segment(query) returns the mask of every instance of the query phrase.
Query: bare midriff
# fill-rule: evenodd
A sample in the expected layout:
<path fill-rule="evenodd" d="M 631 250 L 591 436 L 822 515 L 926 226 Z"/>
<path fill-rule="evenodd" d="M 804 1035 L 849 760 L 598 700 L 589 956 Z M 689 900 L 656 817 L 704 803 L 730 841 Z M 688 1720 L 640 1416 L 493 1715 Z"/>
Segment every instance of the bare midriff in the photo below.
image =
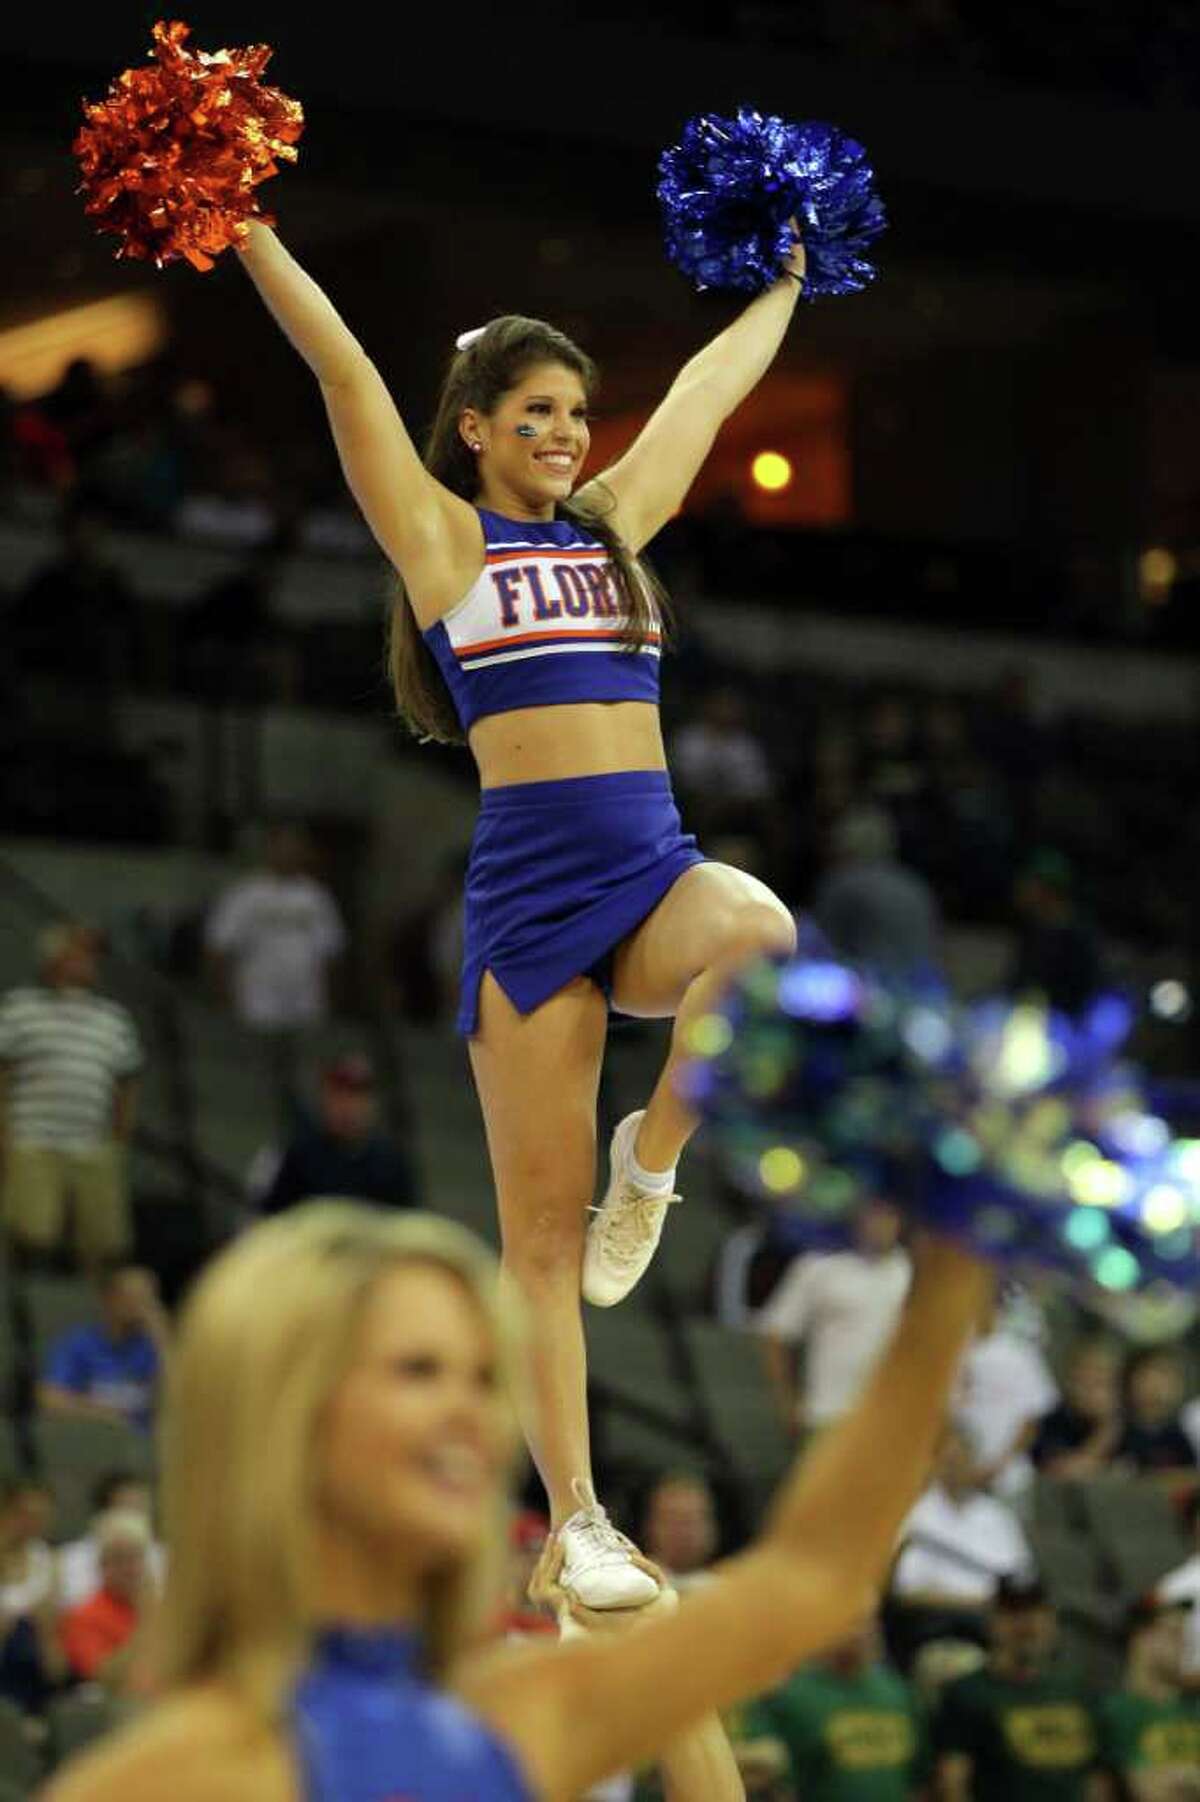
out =
<path fill-rule="evenodd" d="M 646 769 L 666 769 L 666 759 L 657 706 L 641 701 L 573 703 L 538 707 L 488 715 L 471 726 L 468 740 L 479 769 L 482 788 Z"/>

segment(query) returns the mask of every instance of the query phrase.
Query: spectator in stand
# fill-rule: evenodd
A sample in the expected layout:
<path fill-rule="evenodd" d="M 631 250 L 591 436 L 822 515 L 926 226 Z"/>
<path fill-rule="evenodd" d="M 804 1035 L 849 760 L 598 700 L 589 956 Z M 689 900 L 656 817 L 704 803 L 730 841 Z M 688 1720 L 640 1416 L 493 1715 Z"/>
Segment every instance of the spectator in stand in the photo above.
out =
<path fill-rule="evenodd" d="M 151 1531 L 142 1513 L 114 1511 L 103 1517 L 96 1528 L 100 1565 L 100 1587 L 85 1601 L 64 1612 L 60 1625 L 61 1643 L 72 1674 L 78 1681 L 97 1682 L 116 1695 L 126 1693 L 137 1649 L 137 1630 L 156 1592 L 149 1566 Z"/>
<path fill-rule="evenodd" d="M 135 1023 L 123 1006 L 96 993 L 100 934 L 80 923 L 60 923 L 45 928 L 37 940 L 38 984 L 9 991 L 0 1002 L 0 1159 L 3 1163 L 3 1221 L 19 1261 L 45 1259 L 63 1240 L 67 1198 L 73 1195 L 75 1236 L 79 1261 L 90 1268 L 126 1252 L 132 1239 L 125 1161 L 133 1126 L 143 1055 Z"/>
<path fill-rule="evenodd" d="M 1087 1337 L 1076 1343 L 1069 1355 L 1063 1381 L 1064 1398 L 1040 1420 L 1030 1451 L 1033 1464 L 1042 1475 L 1065 1480 L 1087 1479 L 1111 1468 L 1124 1429 L 1120 1401 L 1119 1368 L 1116 1354 L 1107 1342 Z"/>
<path fill-rule="evenodd" d="M 717 1551 L 719 1532 L 714 1498 L 708 1482 L 700 1475 L 683 1470 L 663 1475 L 650 1490 L 644 1509 L 640 1542 L 648 1558 L 664 1570 L 672 1587 L 682 1593 L 705 1579 Z"/>
<path fill-rule="evenodd" d="M 65 1609 L 89 1600 L 101 1586 L 100 1552 L 98 1530 L 101 1520 L 111 1513 L 140 1515 L 151 1528 L 151 1539 L 147 1552 L 148 1569 L 157 1587 L 161 1589 L 166 1567 L 165 1548 L 153 1536 L 153 1493 L 148 1480 L 132 1471 L 107 1472 L 95 1484 L 92 1493 L 92 1519 L 85 1535 L 60 1547 L 58 1553 L 58 1589 L 60 1606 Z"/>
<path fill-rule="evenodd" d="M 114 1265 L 99 1280 L 100 1320 L 69 1330 L 50 1349 L 36 1395 L 40 1409 L 60 1416 L 117 1421 L 147 1432 L 152 1429 L 159 1388 L 169 1351 L 169 1325 L 153 1272 L 133 1265 Z"/>
<path fill-rule="evenodd" d="M 853 1404 L 897 1322 L 911 1279 L 911 1259 L 900 1243 L 902 1222 L 899 1210 L 884 1200 L 869 1202 L 855 1222 L 855 1248 L 848 1252 L 804 1255 L 796 1260 L 754 1322 L 756 1329 L 764 1336 L 768 1373 L 789 1431 L 821 1428 L 843 1415 Z M 806 1353 L 803 1391 L 798 1388 L 795 1367 L 797 1349 L 803 1345 Z"/>
<path fill-rule="evenodd" d="M 1100 1711 L 1101 1762 L 1115 1785 L 1108 1795 L 1136 1802 L 1200 1802 L 1200 1700 L 1184 1693 L 1183 1677 L 1185 1606 L 1150 1597 L 1134 1602 L 1126 1618 L 1126 1667 L 1123 1688 L 1103 1701 Z"/>
<path fill-rule="evenodd" d="M 40 415 L 62 432 L 69 446 L 82 480 L 86 479 L 88 460 L 108 439 L 114 427 L 114 414 L 110 389 L 101 373 L 90 359 L 79 357 L 69 362 L 57 385 L 34 403 Z"/>
<path fill-rule="evenodd" d="M 93 701 L 99 684 L 108 695 L 139 677 L 142 665 L 139 601 L 121 568 L 109 557 L 107 519 L 94 505 L 73 499 L 66 504 L 60 527 L 60 545 L 52 558 L 33 573 L 7 610 L 6 627 L 11 652 L 26 674 L 69 681 L 86 686 Z"/>
<path fill-rule="evenodd" d="M 1195 1698 L 1200 1699 L 1200 1487 L 1192 1491 L 1184 1505 L 1185 1520 L 1192 1537 L 1194 1548 L 1191 1557 L 1159 1580 L 1153 1594 L 1163 1604 L 1182 1605 L 1187 1609 L 1182 1666 L 1183 1680 L 1188 1690 Z"/>
<path fill-rule="evenodd" d="M 1179 1354 L 1169 1346 L 1142 1347 L 1130 1356 L 1125 1371 L 1125 1426 L 1116 1450 L 1116 1459 L 1140 1474 L 1159 1474 L 1183 1471 L 1195 1474 L 1198 1462 L 1196 1451 L 1180 1420 L 1185 1390 L 1184 1372 Z"/>
<path fill-rule="evenodd" d="M 896 830 L 887 813 L 875 806 L 848 811 L 834 826 L 832 837 L 833 866 L 819 884 L 812 906 L 813 916 L 841 956 L 884 974 L 901 978 L 931 971 L 937 964 L 939 923 L 937 903 L 925 879 L 896 860 Z"/>
<path fill-rule="evenodd" d="M 1075 897 L 1073 876 L 1067 860 L 1055 850 L 1042 850 L 1035 855 L 1018 880 L 1015 895 L 1017 946 L 1006 987 L 1016 995 L 1032 993 L 1042 997 L 1052 1007 L 1072 1016 L 1079 1013 L 1095 996 L 1104 982 L 1104 961 L 1097 936 L 1083 918 Z"/>
<path fill-rule="evenodd" d="M 975 1478 L 980 1487 L 1011 1497 L 1027 1487 L 1034 1475 L 1028 1454 L 1038 1432 L 1040 1421 L 1058 1402 L 1058 1390 L 1039 1345 L 1028 1330 L 1028 1315 L 1013 1296 L 1004 1303 L 999 1302 L 964 1358 L 952 1411 L 971 1433 L 980 1459 Z"/>
<path fill-rule="evenodd" d="M 775 1739 L 785 1748 L 792 1781 L 791 1794 L 808 1802 L 916 1802 L 928 1777 L 928 1744 L 921 1707 L 911 1686 L 882 1660 L 876 1621 L 870 1619 L 852 1636 L 752 1706 L 748 1714 L 752 1745 Z"/>
<path fill-rule="evenodd" d="M 982 1640 L 986 1630 L 986 1612 L 1003 1581 L 1032 1578 L 1035 1559 L 1014 1511 L 999 1499 L 983 1492 L 977 1481 L 978 1450 L 966 1429 L 954 1422 L 945 1431 L 936 1462 L 934 1480 L 908 1516 L 891 1581 L 889 1627 L 893 1648 L 902 1667 L 907 1669 L 917 1649 L 933 1640 Z"/>
<path fill-rule="evenodd" d="M 941 1802 L 1085 1802 L 1098 1754 L 1096 1705 L 1081 1688 L 1050 1669 L 1057 1635 L 1056 1615 L 1040 1583 L 1006 1582 L 998 1588 L 989 1613 L 990 1655 L 985 1667 L 945 1685 L 932 1732 L 937 1761 L 937 1794 Z"/>
<path fill-rule="evenodd" d="M 58 1596 L 53 1555 L 45 1540 L 53 1505 L 47 1491 L 38 1483 L 18 1477 L 0 1476 L 0 1695 L 28 1713 L 40 1713 L 66 1671 L 57 1637 Z"/>
<path fill-rule="evenodd" d="M 256 1158 L 250 1177 L 250 1200 L 259 1213 L 273 1214 L 317 1196 L 340 1196 L 398 1208 L 420 1206 L 420 1187 L 414 1162 L 405 1146 L 379 1126 L 375 1074 L 367 1057 L 350 1054 L 325 1066 L 321 1074 L 319 1115 L 303 1121 L 283 1149 L 269 1148 Z"/>
<path fill-rule="evenodd" d="M 205 942 L 215 986 L 243 1025 L 267 1042 L 286 1117 L 293 1105 L 302 1037 L 325 1021 L 329 1012 L 331 980 L 347 945 L 346 930 L 333 893 L 310 873 L 314 849 L 306 831 L 278 824 L 268 833 L 263 866 L 232 884 L 217 900 L 205 924 Z"/>
<path fill-rule="evenodd" d="M 681 796 L 681 804 L 699 834 L 740 831 L 763 823 L 774 791 L 774 779 L 764 747 L 747 725 L 745 703 L 738 689 L 724 685 L 708 692 L 695 719 L 677 730 L 671 741 L 671 764 Z"/>

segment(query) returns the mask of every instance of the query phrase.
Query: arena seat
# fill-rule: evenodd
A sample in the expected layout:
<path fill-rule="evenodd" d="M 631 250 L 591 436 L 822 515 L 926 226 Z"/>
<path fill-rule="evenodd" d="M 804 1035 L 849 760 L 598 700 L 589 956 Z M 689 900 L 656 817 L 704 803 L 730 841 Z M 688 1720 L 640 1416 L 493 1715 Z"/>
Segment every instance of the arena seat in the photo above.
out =
<path fill-rule="evenodd" d="M 694 1321 L 687 1328 L 688 1343 L 711 1415 L 716 1435 L 728 1454 L 729 1468 L 758 1492 L 778 1481 L 789 1463 L 792 1448 L 766 1378 L 761 1341 L 755 1336 L 708 1321 Z"/>
<path fill-rule="evenodd" d="M 154 1451 L 149 1436 L 132 1428 L 101 1420 L 73 1419 L 41 1415 L 33 1421 L 33 1438 L 37 1464 L 50 1486 L 56 1502 L 55 1536 L 66 1541 L 85 1532 L 91 1513 L 91 1494 L 98 1479 L 111 1470 L 128 1469 L 150 1478 L 154 1472 Z"/>
<path fill-rule="evenodd" d="M 26 1735 L 23 1718 L 19 1709 L 5 1698 L 0 1698 L 0 1772 L 4 1782 L 12 1786 L 12 1795 L 23 1798 L 38 1783 L 43 1773 L 36 1753 Z"/>
<path fill-rule="evenodd" d="M 1188 1556 L 1189 1546 L 1178 1515 L 1166 1493 L 1149 1480 L 1098 1478 L 1086 1485 L 1082 1494 L 1097 1544 L 1116 1572 L 1124 1600 L 1130 1600 L 1144 1592 Z"/>
<path fill-rule="evenodd" d="M 75 1755 L 118 1725 L 128 1712 L 128 1705 L 121 1705 L 103 1692 L 90 1689 L 85 1693 L 78 1693 L 62 1697 L 52 1703 L 47 1712 L 51 1754 L 56 1764 Z"/>
<path fill-rule="evenodd" d="M 30 1337 L 30 1349 L 39 1375 L 49 1347 L 63 1334 L 79 1326 L 94 1322 L 98 1315 L 98 1302 L 95 1289 L 86 1279 L 34 1276 L 27 1276 L 20 1281 L 20 1296 L 24 1304 Z"/>

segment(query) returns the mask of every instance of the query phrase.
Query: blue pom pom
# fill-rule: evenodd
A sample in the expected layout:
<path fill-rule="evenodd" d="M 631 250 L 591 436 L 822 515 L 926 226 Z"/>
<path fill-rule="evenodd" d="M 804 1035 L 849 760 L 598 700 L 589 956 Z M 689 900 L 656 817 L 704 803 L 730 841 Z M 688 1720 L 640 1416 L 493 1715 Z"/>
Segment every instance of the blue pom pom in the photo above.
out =
<path fill-rule="evenodd" d="M 1165 1283 L 1188 1289 L 1200 1283 L 1200 1140 L 1179 1139 L 1151 1109 L 1140 1073 L 1119 1058 L 1135 1012 L 1125 997 L 1101 995 L 1073 1021 L 1035 1004 L 1003 998 L 957 1005 L 939 985 L 900 988 L 838 962 L 826 945 L 811 936 L 791 961 L 754 967 L 726 996 L 721 1010 L 695 1023 L 682 1092 L 705 1117 L 730 1175 L 743 1189 L 785 1211 L 794 1239 L 821 1248 L 851 1243 L 854 1215 L 869 1197 L 886 1194 L 923 1222 L 1001 1263 L 1053 1271 L 1072 1281 L 1120 1293 Z"/>
<path fill-rule="evenodd" d="M 796 124 L 741 107 L 734 119 L 705 114 L 687 121 L 679 143 L 661 154 L 657 192 L 664 214 L 667 255 L 697 286 L 758 292 L 778 279 L 794 239 L 790 221 L 796 219 L 805 245 L 806 271 L 802 292 L 805 298 L 858 292 L 876 275 L 865 249 L 887 224 L 883 206 L 872 185 L 873 173 L 862 146 L 830 125 L 812 122 Z"/>

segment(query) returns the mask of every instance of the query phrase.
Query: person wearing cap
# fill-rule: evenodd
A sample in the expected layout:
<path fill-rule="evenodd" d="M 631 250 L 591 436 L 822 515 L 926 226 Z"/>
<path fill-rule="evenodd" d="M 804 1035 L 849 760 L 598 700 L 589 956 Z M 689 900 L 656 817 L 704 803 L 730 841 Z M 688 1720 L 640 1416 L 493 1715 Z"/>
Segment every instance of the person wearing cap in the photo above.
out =
<path fill-rule="evenodd" d="M 1133 1802 L 1200 1802 L 1200 1699 L 1184 1695 L 1182 1684 L 1186 1602 L 1165 1602 L 1153 1594 L 1132 1603 L 1125 1620 L 1126 1666 L 1124 1688 L 1104 1700 L 1101 1711 L 1102 1765 L 1116 1787 L 1109 1794 Z"/>
<path fill-rule="evenodd" d="M 336 1196 L 394 1207 L 419 1206 L 422 1191 L 414 1161 L 405 1146 L 380 1125 L 375 1073 L 368 1058 L 356 1052 L 328 1063 L 321 1069 L 317 1112 L 303 1111 L 295 1131 L 282 1146 L 267 1148 L 256 1157 L 249 1176 L 251 1202 L 262 1215 L 277 1213 L 316 1196 Z"/>
<path fill-rule="evenodd" d="M 1039 994 L 1050 1007 L 1074 1017 L 1091 1001 L 1105 981 L 1105 956 L 1099 937 L 1078 902 L 1074 873 L 1066 857 L 1050 847 L 1037 850 L 1017 878 L 1014 893 L 1016 944 L 1006 984 L 1011 994 Z"/>
<path fill-rule="evenodd" d="M 43 1261 L 58 1249 L 64 1238 L 69 1200 L 74 1202 L 74 1239 L 79 1262 L 91 1269 L 128 1253 L 132 1239 L 125 1154 L 133 1129 L 143 1053 L 135 1021 L 122 1005 L 96 993 L 101 934 L 80 922 L 57 922 L 43 929 L 37 940 L 38 983 L 10 990 L 0 1001 L 0 1205 L 5 1231 L 21 1263 Z"/>
<path fill-rule="evenodd" d="M 984 1667 L 945 1685 L 933 1724 L 939 1802 L 1084 1802 L 1093 1792 L 1092 1776 L 1098 1763 L 1097 1705 L 1081 1688 L 1051 1667 L 1057 1634 L 1056 1615 L 1045 1588 L 1035 1577 L 1002 1579 L 995 1592 L 989 1615 L 990 1653 Z"/>

